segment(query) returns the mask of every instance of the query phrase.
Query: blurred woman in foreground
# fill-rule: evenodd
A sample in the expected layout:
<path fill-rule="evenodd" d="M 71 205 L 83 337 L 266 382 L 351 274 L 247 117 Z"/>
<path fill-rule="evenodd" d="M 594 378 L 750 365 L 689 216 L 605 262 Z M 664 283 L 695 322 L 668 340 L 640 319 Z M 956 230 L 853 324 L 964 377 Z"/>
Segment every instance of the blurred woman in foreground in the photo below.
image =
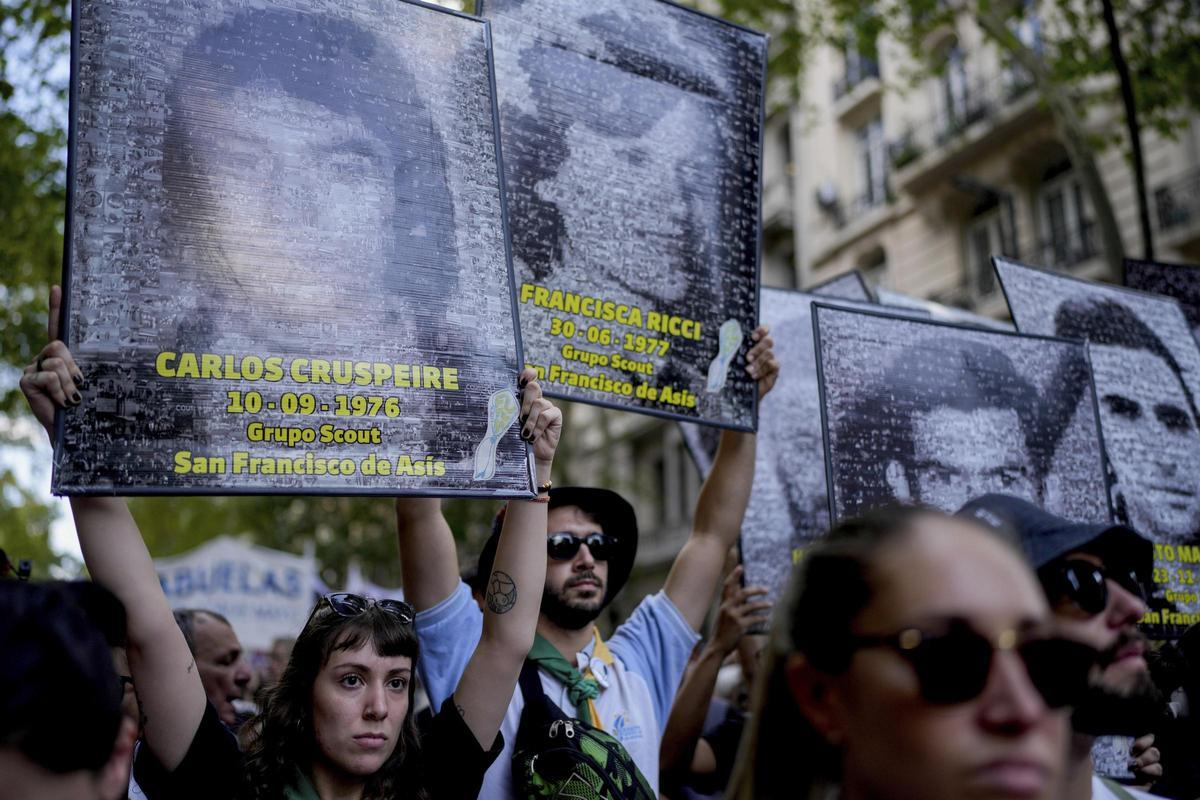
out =
<path fill-rule="evenodd" d="M 843 800 L 1010 800 L 1049 800 L 1056 795 L 1067 753 L 1070 723 L 1066 708 L 1084 689 L 1096 653 L 1086 646 L 1053 636 L 1051 615 L 1035 578 L 1014 548 L 974 523 L 923 509 L 890 507 L 841 524 L 807 554 L 794 579 L 790 598 L 777 617 L 767 667 L 757 690 L 754 720 L 744 739 L 729 795 L 739 798 L 839 798 Z"/>

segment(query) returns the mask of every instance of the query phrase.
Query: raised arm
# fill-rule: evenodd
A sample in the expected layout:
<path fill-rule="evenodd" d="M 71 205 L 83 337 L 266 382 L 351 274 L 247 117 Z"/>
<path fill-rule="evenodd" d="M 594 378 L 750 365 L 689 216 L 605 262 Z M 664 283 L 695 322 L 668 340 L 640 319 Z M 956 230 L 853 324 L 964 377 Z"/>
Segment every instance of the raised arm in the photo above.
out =
<path fill-rule="evenodd" d="M 454 702 L 484 749 L 492 745 L 513 695 L 522 665 L 533 644 L 546 574 L 547 495 L 539 494 L 538 500 L 511 500 L 507 507 L 491 575 L 486 576 L 485 605 L 482 636 L 454 693 Z M 561 433 L 562 419 L 561 411 L 544 398 L 532 369 L 521 373 L 524 386 L 521 417 L 523 438 L 532 443 L 538 487 L 551 481 L 551 466 Z"/>
<path fill-rule="evenodd" d="M 714 773 L 719 766 L 712 748 L 700 738 L 716 684 L 719 671 L 725 659 L 737 646 L 742 636 L 752 627 L 763 622 L 771 603 L 760 598 L 768 592 L 765 587 L 741 587 L 742 567 L 738 566 L 730 573 L 724 584 L 722 602 L 713 634 L 687 669 L 668 718 L 660 746 L 660 770 L 667 784 L 686 784 L 690 775 L 702 775 Z"/>
<path fill-rule="evenodd" d="M 667 577 L 665 592 L 695 630 L 699 630 L 710 606 L 729 548 L 736 542 L 749 499 L 754 476 L 756 434 L 725 430 L 723 434 L 711 469 L 701 489 L 695 513 L 692 534 L 679 553 Z M 773 341 L 766 326 L 761 326 L 752 333 L 753 344 L 746 357 L 748 374 L 757 381 L 760 400 L 773 386 L 778 375 L 779 366 L 773 352 Z"/>
<path fill-rule="evenodd" d="M 195 663 L 163 593 L 148 550 L 124 501 L 113 497 L 71 497 L 71 505 L 84 561 L 94 581 L 111 591 L 123 602 L 127 616 L 128 662 L 144 717 L 144 741 L 158 761 L 170 771 L 182 761 L 204 714 L 206 698 Z M 53 438 L 54 413 L 57 407 L 76 407 L 82 400 L 83 376 L 65 344 L 56 338 L 62 291 L 56 286 L 51 291 L 49 335 L 52 340 L 40 353 L 35 363 L 26 368 L 19 384 L 35 416 Z"/>
<path fill-rule="evenodd" d="M 458 586 L 460 579 L 456 548 L 452 532 L 442 513 L 441 500 L 437 498 L 399 497 L 395 501 L 402 577 L 405 598 L 418 611 L 423 611 L 436 605 L 448 597 Z"/>

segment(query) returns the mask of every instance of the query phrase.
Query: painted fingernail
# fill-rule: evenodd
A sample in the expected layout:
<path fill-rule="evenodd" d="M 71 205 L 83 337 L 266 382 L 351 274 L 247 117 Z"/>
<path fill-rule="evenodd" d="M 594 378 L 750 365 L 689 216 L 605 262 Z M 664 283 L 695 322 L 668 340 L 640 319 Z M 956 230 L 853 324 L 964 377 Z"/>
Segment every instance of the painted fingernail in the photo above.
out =
<path fill-rule="evenodd" d="M 85 388 L 86 382 L 83 376 L 79 373 L 75 373 L 72 377 L 74 381 L 78 388 Z"/>
<path fill-rule="evenodd" d="M 524 429 L 521 434 L 521 436 L 524 440 L 529 441 L 532 439 L 532 431 L 529 429 Z"/>
<path fill-rule="evenodd" d="M 522 376 L 519 380 L 519 385 L 522 389 L 528 384 L 529 380 L 527 377 Z"/>
<path fill-rule="evenodd" d="M 71 400 L 73 404 L 77 405 L 81 402 L 82 398 L 81 394 L 76 390 L 71 396 Z"/>

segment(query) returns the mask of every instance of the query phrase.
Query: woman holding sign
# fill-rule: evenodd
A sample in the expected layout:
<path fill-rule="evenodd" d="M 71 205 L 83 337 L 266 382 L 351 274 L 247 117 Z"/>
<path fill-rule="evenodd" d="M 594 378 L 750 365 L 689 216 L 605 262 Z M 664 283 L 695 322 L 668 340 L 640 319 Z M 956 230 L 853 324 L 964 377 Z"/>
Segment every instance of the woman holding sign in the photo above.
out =
<path fill-rule="evenodd" d="M 498 730 L 533 639 L 545 574 L 546 494 L 534 500 L 509 502 L 492 578 L 506 590 L 489 600 L 482 637 L 451 699 L 445 703 L 424 741 L 419 741 L 413 723 L 412 676 L 419 653 L 409 605 L 340 593 L 324 597 L 315 606 L 279 682 L 246 732 L 249 745 L 244 757 L 206 699 L 195 664 L 163 594 L 148 551 L 123 500 L 106 497 L 71 497 L 83 557 L 94 580 L 117 594 L 128 611 L 128 658 L 143 715 L 143 740 L 134 763 L 135 777 L 148 798 L 285 798 L 302 800 L 476 797 L 483 774 L 502 748 Z M 51 433 L 56 409 L 79 406 L 87 384 L 65 344 L 56 340 L 47 345 L 21 378 L 21 386 L 38 420 Z M 561 432 L 561 412 L 543 397 L 531 374 L 522 373 L 521 436 L 532 445 L 539 486 L 549 487 L 551 465 Z M 61 294 L 56 286 L 51 292 L 51 339 L 57 330 Z"/>

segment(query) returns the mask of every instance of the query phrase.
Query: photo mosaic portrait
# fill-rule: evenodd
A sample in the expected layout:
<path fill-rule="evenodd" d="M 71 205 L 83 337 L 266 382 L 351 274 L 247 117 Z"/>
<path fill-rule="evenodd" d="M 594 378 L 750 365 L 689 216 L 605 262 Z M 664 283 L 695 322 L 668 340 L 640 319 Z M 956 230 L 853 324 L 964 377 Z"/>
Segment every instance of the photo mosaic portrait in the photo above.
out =
<path fill-rule="evenodd" d="M 876 301 L 863 276 L 858 270 L 853 270 L 806 289 L 810 294 L 840 299 L 871 303 Z"/>
<path fill-rule="evenodd" d="M 1200 266 L 1140 260 L 1126 259 L 1124 263 L 1125 269 L 1125 285 L 1134 289 L 1175 298 L 1180 304 L 1195 339 L 1200 343 Z"/>
<path fill-rule="evenodd" d="M 766 37 L 664 0 L 480 0 L 478 13 L 492 22 L 508 197 L 521 326 L 527 362 L 537 368 L 545 391 L 566 398 L 748 430 L 755 425 L 756 387 L 742 369 L 757 317 L 760 227 L 761 152 Z"/>
<path fill-rule="evenodd" d="M 816 342 L 831 509 L 835 521 L 890 502 L 920 502 L 952 513 L 969 500 L 992 491 L 1021 496 L 1067 518 L 1104 522 L 1109 515 L 1100 436 L 1085 344 L 976 329 L 814 304 Z"/>
<path fill-rule="evenodd" d="M 521 359 L 506 235 L 488 23 L 403 0 L 302 0 L 282 6 L 243 0 L 80 3 L 74 58 L 65 336 L 89 382 L 85 404 L 64 414 L 54 482 L 56 492 L 329 492 L 529 494 L 531 483 L 526 447 L 511 424 L 516 416 L 516 377 Z"/>
<path fill-rule="evenodd" d="M 1163 621 L 1172 624 L 1200 621 L 1199 571 L 1188 566 L 1200 536 L 1200 433 L 1196 399 L 1200 394 L 1200 350 L 1178 302 L 1172 298 L 1096 283 L 998 258 L 994 262 L 1019 331 L 1088 341 L 1110 479 L 1115 518 L 1160 543 L 1156 551 L 1156 574 L 1161 594 L 1189 617 Z"/>
<path fill-rule="evenodd" d="M 868 305 L 790 290 L 763 288 L 761 297 L 762 321 L 769 326 L 781 372 L 775 386 L 760 404 L 754 482 L 739 541 L 746 585 L 766 585 L 773 600 L 780 597 L 802 548 L 829 529 L 829 508 L 811 308 L 813 301 L 866 310 Z M 719 430 L 691 423 L 680 423 L 684 440 L 703 477 L 708 475 L 719 439 Z"/>

